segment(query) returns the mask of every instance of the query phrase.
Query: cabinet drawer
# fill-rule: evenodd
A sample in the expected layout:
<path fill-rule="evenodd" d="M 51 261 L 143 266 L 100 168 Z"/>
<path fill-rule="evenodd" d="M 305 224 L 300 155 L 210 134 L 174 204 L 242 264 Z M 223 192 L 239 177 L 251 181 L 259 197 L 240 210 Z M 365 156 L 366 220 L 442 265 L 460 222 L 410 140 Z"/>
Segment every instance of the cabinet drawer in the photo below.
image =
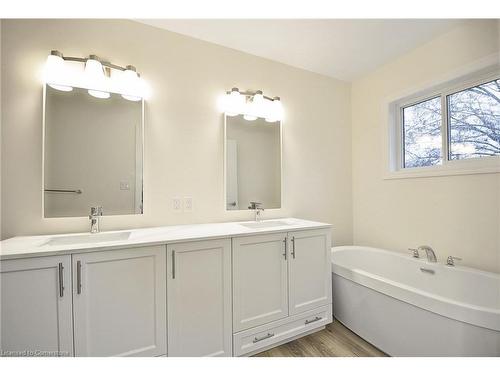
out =
<path fill-rule="evenodd" d="M 270 323 L 234 334 L 233 339 L 233 352 L 235 356 L 239 356 L 265 349 L 268 347 L 281 342 L 298 335 L 305 333 L 310 330 L 321 327 L 332 322 L 332 305 L 330 304 L 319 308 Z"/>

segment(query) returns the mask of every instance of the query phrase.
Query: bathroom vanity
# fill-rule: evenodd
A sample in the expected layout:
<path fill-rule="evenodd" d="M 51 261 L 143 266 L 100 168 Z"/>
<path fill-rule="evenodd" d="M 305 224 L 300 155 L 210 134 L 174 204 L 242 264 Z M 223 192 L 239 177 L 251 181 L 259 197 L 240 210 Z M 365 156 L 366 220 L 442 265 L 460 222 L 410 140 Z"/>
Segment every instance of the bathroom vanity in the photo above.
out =
<path fill-rule="evenodd" d="M 0 257 L 1 307 L 1 349 L 3 355 L 25 355 L 35 354 L 77 356 L 240 356 L 253 354 L 321 329 L 332 320 L 330 251 L 331 243 L 331 226 L 327 224 L 290 218 L 270 221 L 189 225 L 86 234 L 18 237 L 2 241 Z"/>

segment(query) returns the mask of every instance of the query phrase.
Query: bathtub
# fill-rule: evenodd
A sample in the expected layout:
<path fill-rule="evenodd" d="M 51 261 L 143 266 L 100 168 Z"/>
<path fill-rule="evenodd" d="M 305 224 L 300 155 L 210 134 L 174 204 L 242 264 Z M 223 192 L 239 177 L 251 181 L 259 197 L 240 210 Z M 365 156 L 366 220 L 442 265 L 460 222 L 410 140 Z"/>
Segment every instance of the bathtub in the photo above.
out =
<path fill-rule="evenodd" d="M 332 284 L 334 317 L 357 334 L 391 356 L 500 356 L 500 275 L 460 266 L 451 267 L 441 263 L 429 263 L 424 258 L 416 259 L 406 254 L 374 248 L 354 246 L 332 247 Z"/>

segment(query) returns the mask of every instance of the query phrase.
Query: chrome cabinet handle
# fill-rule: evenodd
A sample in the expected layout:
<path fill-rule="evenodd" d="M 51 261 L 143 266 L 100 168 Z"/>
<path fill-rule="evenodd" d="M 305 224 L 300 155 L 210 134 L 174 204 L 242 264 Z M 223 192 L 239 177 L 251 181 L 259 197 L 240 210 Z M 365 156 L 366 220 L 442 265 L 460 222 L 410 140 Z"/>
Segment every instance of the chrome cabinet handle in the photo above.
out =
<path fill-rule="evenodd" d="M 63 270 L 64 268 L 62 263 L 59 263 L 58 266 L 59 284 L 59 293 L 60 297 L 63 297 L 64 295 L 64 285 L 63 274 Z"/>
<path fill-rule="evenodd" d="M 175 279 L 176 274 L 175 273 L 175 251 L 172 251 L 172 279 Z"/>
<path fill-rule="evenodd" d="M 253 343 L 256 343 L 266 339 L 268 339 L 274 336 L 276 334 L 272 333 L 269 333 L 264 336 L 259 338 L 257 337 L 254 338 Z"/>
<path fill-rule="evenodd" d="M 322 317 L 316 317 L 310 320 L 306 320 L 305 322 L 305 325 L 313 323 L 322 319 Z"/>
<path fill-rule="evenodd" d="M 296 256 L 295 255 L 295 239 L 293 236 L 291 240 L 292 244 L 292 251 L 291 253 L 294 260 Z"/>
<path fill-rule="evenodd" d="M 283 254 L 282 254 L 284 257 L 285 262 L 287 259 L 287 239 L 285 236 L 285 240 L 284 238 L 283 242 L 285 246 L 285 250 Z"/>
<path fill-rule="evenodd" d="M 81 261 L 77 261 L 77 294 L 81 294 L 82 289 L 81 280 Z"/>

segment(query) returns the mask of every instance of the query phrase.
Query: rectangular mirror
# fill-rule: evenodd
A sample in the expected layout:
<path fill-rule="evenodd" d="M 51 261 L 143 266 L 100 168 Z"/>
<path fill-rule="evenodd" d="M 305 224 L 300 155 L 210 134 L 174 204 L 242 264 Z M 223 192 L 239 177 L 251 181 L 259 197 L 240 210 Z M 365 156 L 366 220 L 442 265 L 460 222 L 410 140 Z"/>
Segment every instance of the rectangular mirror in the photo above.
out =
<path fill-rule="evenodd" d="M 104 215 L 142 214 L 143 210 L 143 101 L 128 101 L 118 94 L 111 93 L 108 99 L 92 97 L 85 89 L 75 88 L 71 91 L 58 91 L 47 85 L 44 89 L 44 163 L 43 168 L 44 218 L 88 216 L 91 206 L 102 206 Z"/>
<path fill-rule="evenodd" d="M 225 174 L 226 210 L 248 210 L 252 202 L 260 202 L 265 209 L 272 209 L 281 208 L 281 122 L 267 122 L 261 118 L 251 121 L 245 120 L 242 115 L 230 116 L 225 115 Z"/>

